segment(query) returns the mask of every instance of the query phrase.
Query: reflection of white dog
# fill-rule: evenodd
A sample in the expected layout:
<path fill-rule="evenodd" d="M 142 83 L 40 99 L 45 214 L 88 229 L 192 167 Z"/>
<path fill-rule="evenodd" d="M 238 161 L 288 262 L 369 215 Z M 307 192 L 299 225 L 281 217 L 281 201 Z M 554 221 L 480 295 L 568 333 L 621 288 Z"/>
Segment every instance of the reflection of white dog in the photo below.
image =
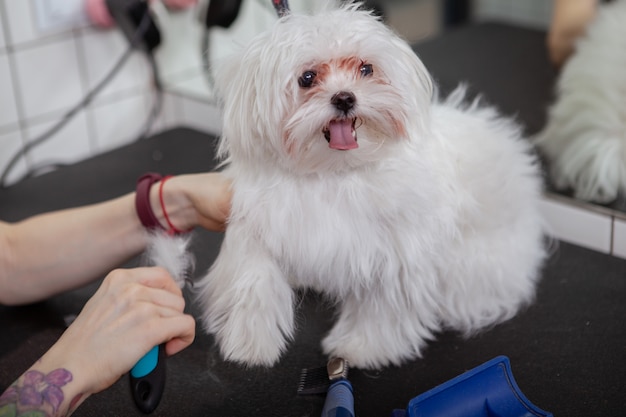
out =
<path fill-rule="evenodd" d="M 587 35 L 580 40 L 574 54 L 564 66 L 557 83 L 557 99 L 550 111 L 547 125 L 537 138 L 537 144 L 549 160 L 552 178 L 557 188 L 572 188 L 576 197 L 597 202 L 609 202 L 615 199 L 619 191 L 626 192 L 626 0 L 619 0 L 602 7 L 589 27 Z"/>
<path fill-rule="evenodd" d="M 294 335 L 294 288 L 310 288 L 327 294 L 338 307 L 338 321 L 323 342 L 324 352 L 345 358 L 357 367 L 380 367 L 418 356 L 426 341 L 443 328 L 457 329 L 466 334 L 512 317 L 522 305 L 531 300 L 544 251 L 537 205 L 541 189 L 537 165 L 517 127 L 491 109 L 462 105 L 463 92 L 459 90 L 443 103 L 432 103 L 433 87 L 428 72 L 409 46 L 367 12 L 350 5 L 311 16 L 290 15 L 280 20 L 270 32 L 261 35 L 222 70 L 218 80 L 225 102 L 225 120 L 220 152 L 228 161 L 226 172 L 233 180 L 232 214 L 219 257 L 198 287 L 206 330 L 214 334 L 225 358 L 248 364 L 273 365 Z"/>

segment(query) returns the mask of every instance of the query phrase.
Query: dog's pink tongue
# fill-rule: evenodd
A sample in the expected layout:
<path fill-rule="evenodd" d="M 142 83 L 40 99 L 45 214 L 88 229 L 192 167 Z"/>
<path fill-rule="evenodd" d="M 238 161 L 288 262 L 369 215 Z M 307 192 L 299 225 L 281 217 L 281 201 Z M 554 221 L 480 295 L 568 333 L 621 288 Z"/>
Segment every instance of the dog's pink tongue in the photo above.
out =
<path fill-rule="evenodd" d="M 329 129 L 330 136 L 329 147 L 333 149 L 342 150 L 346 150 L 358 148 L 358 144 L 356 140 L 356 136 L 353 136 L 352 120 L 335 120 L 330 122 Z"/>

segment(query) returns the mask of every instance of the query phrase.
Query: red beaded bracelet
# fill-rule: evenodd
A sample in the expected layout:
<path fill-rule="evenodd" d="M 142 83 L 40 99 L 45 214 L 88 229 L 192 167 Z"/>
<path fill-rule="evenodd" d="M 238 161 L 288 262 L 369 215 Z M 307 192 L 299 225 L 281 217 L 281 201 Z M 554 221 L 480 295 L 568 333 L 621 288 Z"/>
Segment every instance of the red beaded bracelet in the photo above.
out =
<path fill-rule="evenodd" d="M 163 185 L 171 176 L 162 177 L 159 173 L 146 173 L 139 178 L 136 186 L 135 205 L 136 211 L 142 225 L 149 229 L 154 229 L 159 228 L 166 231 L 170 235 L 183 233 L 187 232 L 178 229 L 172 224 L 166 211 L 163 196 Z M 158 220 L 152 209 L 150 201 L 150 190 L 153 184 L 160 181 L 159 192 L 159 199 L 164 216 L 169 228 L 165 229 Z"/>

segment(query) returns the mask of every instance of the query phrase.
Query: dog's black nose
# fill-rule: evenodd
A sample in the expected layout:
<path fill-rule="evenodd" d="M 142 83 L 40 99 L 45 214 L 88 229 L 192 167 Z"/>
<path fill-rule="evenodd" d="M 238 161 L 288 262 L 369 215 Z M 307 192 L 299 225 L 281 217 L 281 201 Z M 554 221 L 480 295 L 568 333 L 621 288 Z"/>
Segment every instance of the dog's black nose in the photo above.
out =
<path fill-rule="evenodd" d="M 342 111 L 346 113 L 354 107 L 356 100 L 356 98 L 354 94 L 350 92 L 341 91 L 333 95 L 331 99 L 331 104 L 333 104 L 337 109 Z"/>

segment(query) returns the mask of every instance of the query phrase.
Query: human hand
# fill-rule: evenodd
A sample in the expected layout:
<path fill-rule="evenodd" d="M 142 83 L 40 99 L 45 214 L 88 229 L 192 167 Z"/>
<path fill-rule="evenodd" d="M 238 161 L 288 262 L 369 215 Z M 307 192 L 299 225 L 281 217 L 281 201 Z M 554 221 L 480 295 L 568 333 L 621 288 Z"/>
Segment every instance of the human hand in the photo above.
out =
<path fill-rule="evenodd" d="M 79 315 L 54 346 L 42 357 L 41 364 L 50 369 L 63 368 L 71 372 L 75 381 L 79 381 L 83 388 L 80 392 L 88 395 L 106 389 L 127 372 L 154 346 L 164 343 L 167 355 L 174 355 L 192 343 L 195 335 L 195 320 L 183 312 L 185 304 L 181 291 L 174 281 L 163 268 L 151 268 L 119 269 L 111 272 L 94 295 L 87 303 Z"/>
<path fill-rule="evenodd" d="M 69 415 L 90 395 L 108 388 L 127 372 L 149 351 L 156 345 L 164 344 L 167 355 L 173 355 L 191 344 L 195 335 L 195 322 L 192 317 L 183 313 L 185 303 L 180 290 L 174 281 L 164 269 L 157 267 L 150 268 L 121 269 L 111 272 L 72 324 L 55 344 L 26 372 L 0 396 L 0 415 L 28 413 L 55 416 Z"/>
<path fill-rule="evenodd" d="M 196 226 L 200 226 L 212 231 L 223 231 L 230 212 L 232 194 L 230 181 L 223 175 L 217 172 L 181 175 L 170 177 L 163 186 L 163 199 L 170 221 L 180 230 L 187 230 Z M 151 202 L 153 210 L 158 218 L 164 217 L 158 193 L 159 185 L 155 184 L 151 191 Z"/>
<path fill-rule="evenodd" d="M 551 62 L 556 66 L 560 68 L 574 51 L 577 39 L 585 32 L 588 25 L 595 15 L 597 0 L 579 0 L 575 1 L 567 0 L 555 0 L 552 20 L 548 31 L 547 42 L 548 52 Z"/>

